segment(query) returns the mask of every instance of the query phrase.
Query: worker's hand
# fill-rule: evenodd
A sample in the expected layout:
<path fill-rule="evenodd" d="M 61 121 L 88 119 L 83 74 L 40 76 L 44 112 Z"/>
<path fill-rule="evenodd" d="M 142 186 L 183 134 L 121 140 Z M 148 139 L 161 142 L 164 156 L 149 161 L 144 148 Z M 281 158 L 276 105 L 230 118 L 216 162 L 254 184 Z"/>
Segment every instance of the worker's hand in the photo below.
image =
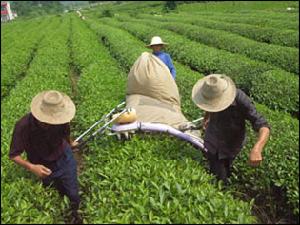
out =
<path fill-rule="evenodd" d="M 249 160 L 249 165 L 253 167 L 255 167 L 259 166 L 262 160 L 261 150 L 260 148 L 255 146 L 251 151 L 250 153 Z"/>
<path fill-rule="evenodd" d="M 79 147 L 79 142 L 75 141 L 74 140 L 71 144 L 71 150 L 72 148 L 73 152 L 75 152 L 79 151 L 78 145 Z"/>
<path fill-rule="evenodd" d="M 30 171 L 36 175 L 41 178 L 45 178 L 51 174 L 52 172 L 51 170 L 46 167 L 42 165 L 37 164 L 33 164 L 30 169 Z"/>
<path fill-rule="evenodd" d="M 75 141 L 74 140 L 71 144 L 72 149 L 73 148 L 76 148 L 79 144 L 79 142 Z"/>

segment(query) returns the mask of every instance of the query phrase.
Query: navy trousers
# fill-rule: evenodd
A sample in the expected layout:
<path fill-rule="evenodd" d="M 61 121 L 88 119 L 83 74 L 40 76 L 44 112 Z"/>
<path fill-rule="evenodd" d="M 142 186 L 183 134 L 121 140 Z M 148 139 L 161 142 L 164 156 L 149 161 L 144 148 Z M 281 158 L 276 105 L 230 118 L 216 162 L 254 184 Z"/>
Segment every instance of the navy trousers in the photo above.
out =
<path fill-rule="evenodd" d="M 78 186 L 77 173 L 77 163 L 73 156 L 73 154 L 70 146 L 68 145 L 64 152 L 63 156 L 55 162 L 48 166 L 53 171 L 49 176 L 42 180 L 44 186 L 48 186 L 53 185 L 59 192 L 61 196 L 66 195 L 70 200 L 72 210 L 78 210 L 80 202 L 79 190 Z"/>

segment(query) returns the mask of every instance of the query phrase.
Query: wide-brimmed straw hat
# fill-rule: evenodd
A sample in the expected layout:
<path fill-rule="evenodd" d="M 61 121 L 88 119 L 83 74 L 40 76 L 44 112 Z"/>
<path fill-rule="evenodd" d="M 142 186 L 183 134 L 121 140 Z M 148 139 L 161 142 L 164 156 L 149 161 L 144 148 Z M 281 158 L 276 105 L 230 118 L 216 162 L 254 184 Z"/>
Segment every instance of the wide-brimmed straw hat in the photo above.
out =
<path fill-rule="evenodd" d="M 164 45 L 168 45 L 168 43 L 163 42 L 161 38 L 158 36 L 154 36 L 153 38 L 152 36 L 151 42 L 148 46 L 147 44 L 147 47 L 151 47 L 153 45 L 161 45 L 159 44 Z"/>
<path fill-rule="evenodd" d="M 236 87 L 233 81 L 227 76 L 220 74 L 211 74 L 199 80 L 194 86 L 192 92 L 192 99 L 197 106 L 202 109 L 208 112 L 217 112 L 221 111 L 225 109 L 232 104 L 236 96 Z"/>
<path fill-rule="evenodd" d="M 70 122 L 74 118 L 76 109 L 74 104 L 70 98 L 65 94 L 58 91 L 52 90 L 44 91 L 36 95 L 33 99 L 31 103 L 31 112 L 35 118 L 42 122 L 49 124 L 62 124 Z"/>

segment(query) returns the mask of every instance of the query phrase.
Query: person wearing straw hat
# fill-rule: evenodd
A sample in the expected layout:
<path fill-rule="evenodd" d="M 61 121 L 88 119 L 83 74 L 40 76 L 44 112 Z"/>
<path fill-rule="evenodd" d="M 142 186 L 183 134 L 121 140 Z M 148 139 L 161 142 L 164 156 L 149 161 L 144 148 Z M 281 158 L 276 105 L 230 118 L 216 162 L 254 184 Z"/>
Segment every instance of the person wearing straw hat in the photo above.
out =
<path fill-rule="evenodd" d="M 70 140 L 70 122 L 73 118 L 75 114 L 75 106 L 71 99 L 66 95 L 60 92 L 53 90 L 48 91 L 44 91 L 38 94 L 32 99 L 31 106 L 31 112 L 22 117 L 16 124 L 13 133 L 9 154 L 9 158 L 39 177 L 45 186 L 52 185 L 58 190 L 61 195 L 66 195 L 70 200 L 73 220 L 81 220 L 77 212 L 80 202 L 77 177 L 77 165 L 72 153 L 71 148 L 77 145 Z M 25 151 L 28 160 L 22 159 L 21 154 Z"/>
<path fill-rule="evenodd" d="M 232 163 L 235 158 L 245 144 L 246 138 L 245 120 L 250 121 L 252 127 L 258 134 L 258 138 L 249 155 L 249 164 L 254 167 L 258 166 L 262 160 L 262 151 L 269 138 L 270 127 L 264 117 L 258 113 L 254 105 L 246 94 L 235 86 L 234 82 L 227 76 L 219 74 L 211 74 L 199 80 L 194 86 L 192 92 L 192 100 L 198 107 L 206 112 L 204 119 L 204 127 L 205 131 L 204 140 L 204 144 L 208 151 L 206 157 L 209 163 L 210 172 L 216 175 L 217 179 L 222 180 L 228 185 L 228 179 Z"/>
<path fill-rule="evenodd" d="M 153 50 L 152 54 L 153 54 L 157 57 L 162 61 L 163 61 L 165 65 L 169 68 L 171 74 L 175 81 L 176 75 L 176 71 L 171 58 L 169 54 L 162 51 L 165 45 L 168 45 L 168 43 L 163 42 L 161 38 L 158 36 L 154 36 L 153 38 L 152 36 L 151 42 L 147 47 L 152 49 Z"/>

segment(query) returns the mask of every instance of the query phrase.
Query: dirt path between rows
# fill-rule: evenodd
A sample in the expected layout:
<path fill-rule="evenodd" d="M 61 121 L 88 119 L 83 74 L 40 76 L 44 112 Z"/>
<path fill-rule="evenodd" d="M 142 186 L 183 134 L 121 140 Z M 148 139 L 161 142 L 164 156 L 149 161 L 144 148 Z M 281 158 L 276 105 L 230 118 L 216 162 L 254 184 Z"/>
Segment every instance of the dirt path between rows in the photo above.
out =
<path fill-rule="evenodd" d="M 70 19 L 70 30 L 69 37 L 67 43 L 67 44 L 69 51 L 69 76 L 71 88 L 71 99 L 74 101 L 76 108 L 78 104 L 78 98 L 77 83 L 80 78 L 81 72 L 74 62 L 72 37 L 73 31 L 72 23 L 72 19 Z M 77 175 L 79 176 L 81 171 L 84 167 L 82 152 L 80 151 L 75 151 L 77 152 L 73 152 L 74 157 L 77 162 Z M 74 121 L 71 121 L 71 136 L 72 140 L 75 139 L 74 134 L 77 134 L 73 131 L 80 131 L 81 129 L 77 123 L 76 120 L 72 120 Z"/>

